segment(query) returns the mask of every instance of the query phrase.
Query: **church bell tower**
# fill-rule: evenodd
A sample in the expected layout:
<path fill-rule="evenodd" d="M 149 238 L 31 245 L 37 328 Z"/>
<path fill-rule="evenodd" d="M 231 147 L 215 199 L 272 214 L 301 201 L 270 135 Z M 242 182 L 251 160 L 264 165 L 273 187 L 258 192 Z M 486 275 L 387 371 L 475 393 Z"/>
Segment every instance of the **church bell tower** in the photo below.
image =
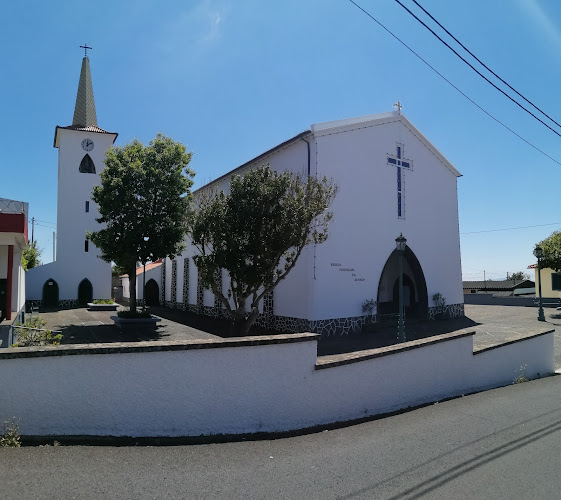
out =
<path fill-rule="evenodd" d="M 82 63 L 76 98 L 72 125 L 63 127 L 57 126 L 55 132 L 54 147 L 58 148 L 58 184 L 56 262 L 65 267 L 64 278 L 59 282 L 61 296 L 75 297 L 78 284 L 87 279 L 93 287 L 93 298 L 110 298 L 110 265 L 99 258 L 100 252 L 92 243 L 86 240 L 86 232 L 99 230 L 100 226 L 95 220 L 100 215 L 92 198 L 93 187 L 100 184 L 100 174 L 103 170 L 106 152 L 113 144 L 118 134 L 104 130 L 98 126 L 89 59 L 86 52 L 90 47 L 84 45 L 85 53 Z M 63 293 L 64 283 L 68 283 L 68 290 Z"/>

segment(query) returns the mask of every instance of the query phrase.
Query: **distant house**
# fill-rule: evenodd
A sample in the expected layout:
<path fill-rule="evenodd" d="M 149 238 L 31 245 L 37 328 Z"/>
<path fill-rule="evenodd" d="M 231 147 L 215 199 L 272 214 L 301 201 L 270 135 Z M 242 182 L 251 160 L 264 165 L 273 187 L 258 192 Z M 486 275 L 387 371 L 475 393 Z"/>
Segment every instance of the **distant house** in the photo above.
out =
<path fill-rule="evenodd" d="M 463 290 L 464 294 L 489 293 L 497 297 L 506 297 L 530 295 L 535 294 L 535 282 L 528 280 L 509 280 L 493 281 L 487 280 L 485 281 L 463 281 Z"/>
<path fill-rule="evenodd" d="M 22 253 L 27 244 L 27 223 L 28 203 L 0 198 L 0 328 L 11 324 L 19 318 L 23 310 L 25 302 L 25 273 L 21 265 Z"/>
<path fill-rule="evenodd" d="M 137 300 L 141 302 L 144 298 L 143 293 L 143 286 L 145 280 L 146 292 L 146 305 L 150 306 L 163 304 L 163 299 L 161 298 L 162 268 L 162 259 L 155 262 L 147 263 L 145 267 L 147 276 L 143 277 L 144 271 L 144 266 L 141 266 L 136 269 L 136 292 Z M 123 302 L 128 304 L 130 300 L 130 280 L 128 274 L 120 275 Z"/>
<path fill-rule="evenodd" d="M 541 268 L 541 289 L 543 298 L 557 298 L 561 299 L 561 273 L 556 272 L 549 268 Z M 533 269 L 535 273 L 535 279 L 538 284 L 538 274 L 537 263 L 529 266 L 528 269 Z"/>

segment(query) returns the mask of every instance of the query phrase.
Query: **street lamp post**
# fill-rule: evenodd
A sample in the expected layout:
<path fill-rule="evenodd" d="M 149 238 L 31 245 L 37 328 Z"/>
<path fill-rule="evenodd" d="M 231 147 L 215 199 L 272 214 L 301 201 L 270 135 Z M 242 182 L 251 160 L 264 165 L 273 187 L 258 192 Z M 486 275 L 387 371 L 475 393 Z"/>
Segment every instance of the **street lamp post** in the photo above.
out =
<path fill-rule="evenodd" d="M 539 300 L 539 304 L 538 321 L 545 321 L 545 319 L 542 302 L 541 278 L 541 259 L 543 255 L 543 249 L 537 244 L 533 253 L 536 258 L 537 258 L 538 262 L 538 282 Z"/>
<path fill-rule="evenodd" d="M 406 341 L 404 324 L 403 289 L 403 256 L 406 246 L 406 238 L 401 234 L 396 240 L 396 247 L 399 257 L 399 310 L 398 333 L 398 342 L 402 343 Z"/>

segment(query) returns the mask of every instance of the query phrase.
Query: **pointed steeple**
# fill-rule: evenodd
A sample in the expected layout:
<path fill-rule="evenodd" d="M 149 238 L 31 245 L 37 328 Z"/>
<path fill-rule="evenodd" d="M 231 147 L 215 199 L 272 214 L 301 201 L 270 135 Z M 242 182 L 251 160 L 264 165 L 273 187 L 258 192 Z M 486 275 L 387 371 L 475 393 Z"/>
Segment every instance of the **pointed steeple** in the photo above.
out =
<path fill-rule="evenodd" d="M 87 56 L 83 58 L 79 82 L 72 125 L 74 126 L 87 127 L 92 126 L 97 127 L 97 121 L 95 105 L 88 57 Z"/>

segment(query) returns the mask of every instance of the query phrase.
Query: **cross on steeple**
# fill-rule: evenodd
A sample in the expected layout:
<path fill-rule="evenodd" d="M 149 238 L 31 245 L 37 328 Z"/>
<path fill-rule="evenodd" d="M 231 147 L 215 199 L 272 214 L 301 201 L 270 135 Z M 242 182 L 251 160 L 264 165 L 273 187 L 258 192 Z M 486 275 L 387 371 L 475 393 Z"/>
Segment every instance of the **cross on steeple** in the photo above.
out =
<path fill-rule="evenodd" d="M 85 45 L 81 46 L 80 47 L 80 48 L 84 48 L 85 53 L 84 57 L 87 57 L 87 51 L 88 49 L 92 49 L 92 47 L 87 46 L 87 42 Z"/>
<path fill-rule="evenodd" d="M 397 112 L 399 115 L 403 106 L 401 105 L 400 101 L 397 101 L 393 106 Z"/>
<path fill-rule="evenodd" d="M 405 218 L 405 212 L 403 208 L 404 200 L 404 179 L 402 179 L 402 168 L 412 170 L 413 164 L 412 160 L 403 158 L 404 150 L 404 145 L 396 142 L 396 154 L 387 154 L 387 165 L 397 167 L 397 206 L 398 218 Z"/>

